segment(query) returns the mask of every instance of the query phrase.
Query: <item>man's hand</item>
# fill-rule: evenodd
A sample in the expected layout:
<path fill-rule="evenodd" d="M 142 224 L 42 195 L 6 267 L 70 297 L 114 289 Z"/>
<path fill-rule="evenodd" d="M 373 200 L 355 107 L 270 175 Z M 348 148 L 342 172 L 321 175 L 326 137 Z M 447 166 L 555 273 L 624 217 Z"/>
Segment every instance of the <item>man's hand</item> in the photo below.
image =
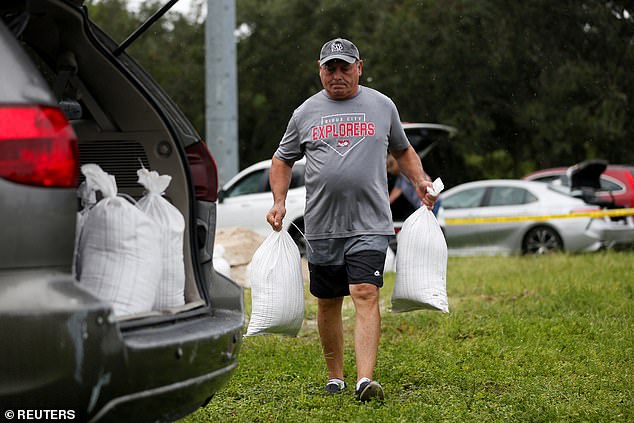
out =
<path fill-rule="evenodd" d="M 274 205 L 267 214 L 266 217 L 267 222 L 271 225 L 272 229 L 279 232 L 282 228 L 282 223 L 286 213 L 285 205 L 281 204 L 274 204 Z"/>
<path fill-rule="evenodd" d="M 423 205 L 429 209 L 429 210 L 433 210 L 436 201 L 438 197 L 431 194 L 427 191 L 427 187 L 432 188 L 432 182 L 429 180 L 425 180 L 416 184 L 416 189 L 418 196 L 422 199 Z"/>

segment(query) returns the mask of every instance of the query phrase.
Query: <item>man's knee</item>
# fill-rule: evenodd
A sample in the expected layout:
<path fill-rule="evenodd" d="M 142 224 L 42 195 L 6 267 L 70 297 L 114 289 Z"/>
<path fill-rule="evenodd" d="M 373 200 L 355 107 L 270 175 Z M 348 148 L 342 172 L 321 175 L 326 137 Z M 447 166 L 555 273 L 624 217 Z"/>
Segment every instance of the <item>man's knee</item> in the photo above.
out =
<path fill-rule="evenodd" d="M 379 289 L 376 285 L 368 283 L 362 283 L 360 284 L 353 284 L 349 285 L 350 294 L 355 302 L 359 300 L 362 301 L 371 302 L 378 301 L 379 295 Z"/>

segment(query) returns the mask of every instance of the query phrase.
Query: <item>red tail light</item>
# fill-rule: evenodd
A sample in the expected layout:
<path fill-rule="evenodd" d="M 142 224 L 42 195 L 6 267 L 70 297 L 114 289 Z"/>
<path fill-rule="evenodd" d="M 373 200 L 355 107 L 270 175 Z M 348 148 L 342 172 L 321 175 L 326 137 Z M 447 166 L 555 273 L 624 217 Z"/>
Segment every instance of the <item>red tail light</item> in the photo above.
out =
<path fill-rule="evenodd" d="M 218 176 L 216 164 L 205 143 L 201 141 L 193 144 L 186 148 L 186 154 L 190 166 L 192 178 L 194 183 L 196 199 L 206 201 L 214 202 L 217 200 L 218 188 Z"/>
<path fill-rule="evenodd" d="M 79 173 L 78 164 L 78 149 L 76 136 L 72 128 L 63 114 L 59 109 L 47 106 L 0 106 L 0 177 L 17 183 L 36 186 L 55 187 L 77 187 Z"/>

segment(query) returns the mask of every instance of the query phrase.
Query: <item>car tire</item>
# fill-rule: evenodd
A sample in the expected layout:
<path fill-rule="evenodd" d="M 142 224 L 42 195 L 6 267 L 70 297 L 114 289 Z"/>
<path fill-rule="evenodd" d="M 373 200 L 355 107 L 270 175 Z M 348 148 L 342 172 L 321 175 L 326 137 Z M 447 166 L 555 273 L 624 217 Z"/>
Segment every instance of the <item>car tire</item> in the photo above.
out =
<path fill-rule="evenodd" d="M 551 253 L 563 250 L 563 242 L 560 236 L 555 229 L 547 226 L 538 226 L 530 229 L 524 236 L 522 244 L 522 253 L 529 255 L 538 255 Z"/>

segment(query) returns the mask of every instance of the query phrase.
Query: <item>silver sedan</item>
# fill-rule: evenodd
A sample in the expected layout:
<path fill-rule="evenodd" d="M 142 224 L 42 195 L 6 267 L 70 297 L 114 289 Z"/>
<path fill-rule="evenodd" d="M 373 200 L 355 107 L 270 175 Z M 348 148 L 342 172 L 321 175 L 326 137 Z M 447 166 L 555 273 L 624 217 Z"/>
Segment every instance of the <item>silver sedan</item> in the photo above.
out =
<path fill-rule="evenodd" d="M 516 180 L 484 180 L 461 184 L 441 194 L 438 219 L 446 237 L 449 253 L 453 255 L 484 254 L 512 254 L 516 253 L 539 254 L 560 250 L 571 252 L 595 251 L 605 247 L 634 243 L 634 224 L 631 216 L 626 216 L 613 220 L 609 217 L 596 217 L 596 213 L 602 211 L 598 206 L 587 204 L 583 200 L 555 191 L 546 184 Z"/>

